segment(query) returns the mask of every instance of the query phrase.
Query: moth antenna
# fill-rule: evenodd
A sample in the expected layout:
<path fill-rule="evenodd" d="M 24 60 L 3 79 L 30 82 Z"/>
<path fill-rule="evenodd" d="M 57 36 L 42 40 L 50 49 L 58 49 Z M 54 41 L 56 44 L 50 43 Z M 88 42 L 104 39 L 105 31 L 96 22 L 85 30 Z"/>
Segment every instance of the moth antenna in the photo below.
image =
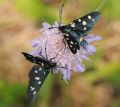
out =
<path fill-rule="evenodd" d="M 64 4 L 64 3 L 60 6 L 59 7 L 59 27 L 61 25 L 62 17 L 62 12 Z M 50 27 L 49 30 L 55 28 L 59 28 L 57 27 Z"/>
<path fill-rule="evenodd" d="M 62 12 L 64 4 L 64 2 L 59 8 L 59 27 L 61 25 L 62 17 Z"/>
<path fill-rule="evenodd" d="M 95 11 L 99 11 L 105 4 L 105 2 L 108 0 L 102 0 L 101 4 L 95 9 Z"/>
<path fill-rule="evenodd" d="M 64 4 L 64 2 L 59 8 L 59 27 L 61 25 L 62 19 L 62 12 Z"/>

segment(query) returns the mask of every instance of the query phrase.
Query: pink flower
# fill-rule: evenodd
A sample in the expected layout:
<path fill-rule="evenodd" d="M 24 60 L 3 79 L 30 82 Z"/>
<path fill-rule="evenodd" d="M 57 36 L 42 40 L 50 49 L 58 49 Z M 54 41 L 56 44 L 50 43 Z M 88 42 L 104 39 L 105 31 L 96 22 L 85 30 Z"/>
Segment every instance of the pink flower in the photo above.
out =
<path fill-rule="evenodd" d="M 70 79 L 71 74 L 72 74 L 71 70 L 73 70 L 77 72 L 83 72 L 85 71 L 85 67 L 82 62 L 83 59 L 88 60 L 90 59 L 86 56 L 87 53 L 91 55 L 93 55 L 94 52 L 96 52 L 96 48 L 92 45 L 90 45 L 90 43 L 97 40 L 101 40 L 101 38 L 100 36 L 88 35 L 83 38 L 88 42 L 88 45 L 84 47 L 81 47 L 80 50 L 78 50 L 76 54 L 73 54 L 70 50 L 68 46 L 63 43 L 64 36 L 63 35 L 59 30 L 58 28 L 49 29 L 49 27 L 52 27 L 47 23 L 43 23 L 43 28 L 41 29 L 40 30 L 41 35 L 40 38 L 37 39 L 32 41 L 32 47 L 36 49 L 29 53 L 33 55 L 37 56 L 36 55 L 41 57 L 42 56 L 46 58 L 46 54 L 49 61 L 52 57 L 52 62 L 55 62 L 59 68 L 57 68 L 54 69 L 54 73 L 58 73 L 60 70 L 61 72 L 65 81 Z M 56 23 L 52 26 L 57 27 L 58 27 L 58 24 Z M 66 67 L 66 69 L 64 68 L 60 68 L 61 67 Z M 45 50 L 46 48 L 46 52 Z"/>

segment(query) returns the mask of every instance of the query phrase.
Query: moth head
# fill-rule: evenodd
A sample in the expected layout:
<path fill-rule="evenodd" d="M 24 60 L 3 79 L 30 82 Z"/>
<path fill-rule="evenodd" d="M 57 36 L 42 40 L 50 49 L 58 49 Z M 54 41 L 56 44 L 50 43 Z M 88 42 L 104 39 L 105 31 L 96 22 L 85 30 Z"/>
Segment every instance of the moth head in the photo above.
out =
<path fill-rule="evenodd" d="M 63 32 L 70 32 L 71 30 L 67 27 L 69 26 L 59 26 L 59 30 Z"/>

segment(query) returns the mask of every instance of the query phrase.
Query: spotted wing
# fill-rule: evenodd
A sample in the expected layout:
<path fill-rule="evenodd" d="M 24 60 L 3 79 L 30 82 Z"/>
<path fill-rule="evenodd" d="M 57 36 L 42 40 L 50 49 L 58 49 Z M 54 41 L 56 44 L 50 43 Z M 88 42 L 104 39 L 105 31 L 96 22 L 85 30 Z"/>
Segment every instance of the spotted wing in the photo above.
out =
<path fill-rule="evenodd" d="M 29 84 L 27 89 L 27 93 L 28 101 L 31 102 L 33 101 L 37 93 L 41 87 L 44 82 L 50 71 L 50 69 L 46 70 L 48 69 L 44 69 L 39 66 L 35 65 L 36 66 L 33 66 L 29 73 Z"/>
<path fill-rule="evenodd" d="M 69 34 L 64 34 L 65 40 L 66 40 L 68 45 L 70 49 L 73 54 L 77 54 L 76 53 L 79 48 L 80 50 L 79 39 L 75 38 Z"/>
<path fill-rule="evenodd" d="M 100 13 L 96 11 L 93 12 L 88 14 L 80 18 L 75 20 L 70 24 L 67 26 L 71 27 L 72 31 L 74 31 L 79 34 L 79 36 L 86 34 L 87 32 L 91 30 L 98 19 L 99 19 Z"/>
<path fill-rule="evenodd" d="M 32 62 L 33 63 L 39 64 L 40 66 L 41 62 L 45 62 L 46 61 L 42 59 L 42 58 L 30 55 L 30 54 L 23 52 L 22 53 L 28 61 Z"/>

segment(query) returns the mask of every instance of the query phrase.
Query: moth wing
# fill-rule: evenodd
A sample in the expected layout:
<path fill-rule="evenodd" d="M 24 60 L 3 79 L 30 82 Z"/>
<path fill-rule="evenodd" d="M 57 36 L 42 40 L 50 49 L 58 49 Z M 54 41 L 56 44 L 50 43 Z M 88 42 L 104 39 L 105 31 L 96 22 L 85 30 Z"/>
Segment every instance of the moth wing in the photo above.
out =
<path fill-rule="evenodd" d="M 50 71 L 50 69 L 48 69 L 48 70 L 36 65 L 34 66 L 33 66 L 29 73 L 29 82 L 27 90 L 27 93 L 28 101 L 31 102 L 34 100 L 36 95 L 44 82 Z"/>
<path fill-rule="evenodd" d="M 45 62 L 44 61 L 42 58 L 34 56 L 24 52 L 21 53 L 25 56 L 26 59 L 32 63 L 39 64 L 40 66 L 41 62 Z"/>
<path fill-rule="evenodd" d="M 68 34 L 64 34 L 65 40 L 66 40 L 68 45 L 70 49 L 73 54 L 76 54 L 78 49 L 80 49 L 79 41 L 77 40 L 80 40 L 76 38 L 71 35 Z M 69 35 L 69 36 L 68 37 L 68 35 Z"/>
<path fill-rule="evenodd" d="M 85 34 L 92 29 L 95 24 L 99 18 L 100 14 L 99 12 L 95 11 L 93 12 L 88 14 L 82 17 L 75 20 L 70 24 L 67 26 L 69 26 L 73 29 L 72 30 L 78 33 L 80 34 L 78 35 Z"/>

